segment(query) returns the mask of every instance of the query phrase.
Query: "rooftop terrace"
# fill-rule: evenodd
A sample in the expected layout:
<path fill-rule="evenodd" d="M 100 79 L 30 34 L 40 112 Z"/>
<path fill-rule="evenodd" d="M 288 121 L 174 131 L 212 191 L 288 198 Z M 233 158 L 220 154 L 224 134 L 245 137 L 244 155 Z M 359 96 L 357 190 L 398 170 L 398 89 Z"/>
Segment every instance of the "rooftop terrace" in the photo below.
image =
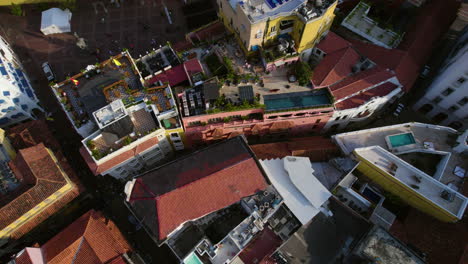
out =
<path fill-rule="evenodd" d="M 422 264 L 426 263 L 404 244 L 392 236 L 384 230 L 375 226 L 360 242 L 358 246 L 354 250 L 355 254 L 367 260 L 373 261 L 377 260 L 381 263 L 389 263 L 412 264 Z"/>
<path fill-rule="evenodd" d="M 273 112 L 288 111 L 312 108 L 329 107 L 332 105 L 332 98 L 326 89 L 315 90 L 292 83 L 288 83 L 284 76 L 276 76 L 272 75 L 264 80 L 264 84 L 254 83 L 241 83 L 237 85 L 230 84 L 218 85 L 215 80 L 193 88 L 179 95 L 179 103 L 181 104 L 182 114 L 187 117 L 206 114 L 252 109 L 258 109 L 263 108 L 267 111 Z"/>
<path fill-rule="evenodd" d="M 456 168 L 460 167 L 467 170 L 468 158 L 464 154 L 454 151 L 454 147 L 458 144 L 457 142 L 458 132 L 450 128 L 419 123 L 406 123 L 396 125 L 344 133 L 335 135 L 334 138 L 345 154 L 350 154 L 354 149 L 373 146 L 378 146 L 385 150 L 394 154 L 400 158 L 405 154 L 410 153 L 425 153 L 437 155 L 441 156 L 439 169 L 431 176 L 445 184 L 451 183 L 457 187 L 461 186 L 464 177 L 457 176 L 454 172 Z M 411 133 L 414 140 L 414 144 L 409 144 L 390 149 L 387 136 L 402 134 Z"/>
<path fill-rule="evenodd" d="M 385 28 L 378 25 L 378 22 L 369 17 L 368 14 L 372 7 L 370 5 L 363 2 L 360 2 L 343 21 L 342 25 L 353 32 L 370 41 L 377 45 L 390 49 L 391 48 L 396 48 L 402 40 L 402 35 L 398 33 L 387 27 Z"/>
<path fill-rule="evenodd" d="M 131 58 L 126 51 L 100 64 L 90 65 L 81 73 L 53 86 L 54 92 L 63 105 L 69 118 L 73 121 L 79 133 L 85 138 L 92 134 L 96 136 L 105 130 L 96 132 L 96 126 L 101 129 L 116 121 L 129 123 L 128 129 L 130 134 L 134 132 L 143 134 L 161 127 L 168 129 L 179 128 L 181 124 L 177 116 L 177 109 L 171 89 L 168 85 L 153 87 L 144 87 L 139 73 Z M 107 142 L 101 150 L 106 151 L 114 150 L 117 145 Z M 168 53 L 163 49 L 162 54 Z"/>
<path fill-rule="evenodd" d="M 97 121 L 101 120 L 105 121 L 101 129 L 95 132 L 83 140 L 83 142 L 93 157 L 97 160 L 125 146 L 130 144 L 134 141 L 155 131 L 161 127 L 151 105 L 148 105 L 143 102 L 129 107 L 125 109 L 120 99 L 94 113 Z M 115 111 L 111 109 L 113 105 L 120 105 L 120 108 Z M 117 112 L 119 115 L 115 116 Z"/>
<path fill-rule="evenodd" d="M 268 19 L 273 19 L 280 16 L 285 16 L 296 13 L 300 15 L 305 21 L 311 20 L 322 15 L 323 13 L 334 1 L 328 0 L 322 2 L 321 6 L 316 5 L 315 1 L 301 0 L 252 0 L 248 1 L 234 0 L 228 0 L 231 6 L 236 11 L 239 4 L 241 10 L 244 12 L 252 23 Z"/>
<path fill-rule="evenodd" d="M 124 52 L 123 53 L 113 57 L 99 64 L 94 65 L 90 65 L 80 73 L 73 76 L 64 81 L 52 86 L 55 94 L 62 104 L 68 115 L 78 130 L 82 126 L 90 122 L 93 112 L 99 109 L 110 103 L 110 99 L 118 93 L 109 96 L 109 90 L 116 90 L 139 91 L 143 89 L 140 79 L 140 76 L 134 65 L 132 60 L 128 53 Z M 87 132 L 92 131 L 93 126 L 91 121 L 91 126 Z M 129 98 L 123 98 L 125 104 Z"/>
<path fill-rule="evenodd" d="M 378 146 L 371 146 L 373 147 L 359 148 L 355 150 L 356 154 L 379 167 L 381 169 L 387 172 L 403 183 L 411 188 L 415 189 L 415 191 L 447 211 L 458 217 L 462 216 L 468 203 L 468 199 L 459 193 L 454 191 L 449 187 L 427 175 L 421 176 L 422 172 L 394 155 Z M 453 198 L 442 197 L 444 192 L 449 196 L 453 193 Z"/>

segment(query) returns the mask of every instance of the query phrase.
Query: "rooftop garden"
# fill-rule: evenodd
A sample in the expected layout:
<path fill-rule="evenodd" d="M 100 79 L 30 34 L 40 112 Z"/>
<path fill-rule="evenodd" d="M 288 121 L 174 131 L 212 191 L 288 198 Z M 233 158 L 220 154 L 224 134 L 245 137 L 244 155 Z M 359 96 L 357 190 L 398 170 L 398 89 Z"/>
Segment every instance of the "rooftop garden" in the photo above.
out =
<path fill-rule="evenodd" d="M 298 55 L 292 43 L 285 39 L 279 39 L 281 40 L 270 45 L 263 50 L 262 51 L 262 55 L 267 62 L 272 62 L 276 61 L 280 59 L 285 59 L 295 57 L 299 56 Z"/>
<path fill-rule="evenodd" d="M 231 103 L 226 97 L 225 95 L 221 95 L 214 103 L 214 107 L 213 109 L 209 109 L 208 108 L 207 113 L 211 114 L 224 112 L 228 112 L 244 110 L 250 109 L 261 108 L 265 108 L 265 106 L 264 105 L 259 103 L 259 94 L 251 103 L 246 100 L 245 99 L 242 103 L 236 104 Z"/>
<path fill-rule="evenodd" d="M 313 72 L 309 64 L 305 62 L 301 61 L 299 61 L 292 66 L 292 72 L 296 75 L 299 85 L 304 86 L 308 85 L 312 76 Z"/>
<path fill-rule="evenodd" d="M 138 76 L 138 72 L 133 65 L 131 59 L 127 53 L 123 53 L 113 57 L 103 62 L 88 66 L 79 73 L 73 76 L 69 77 L 64 81 L 57 84 L 51 83 L 56 95 L 76 127 L 79 128 L 91 118 L 88 117 L 92 114 L 92 110 L 98 108 L 106 104 L 106 97 L 104 88 L 113 90 L 113 84 L 117 82 L 119 86 L 123 85 L 127 85 L 126 80 L 130 80 L 132 76 Z M 142 88 L 136 83 L 131 83 L 132 88 Z M 102 92 L 102 96 L 95 96 L 97 90 Z"/>
<path fill-rule="evenodd" d="M 153 128 L 143 133 L 133 133 L 130 135 L 125 136 L 117 141 L 117 142 L 111 145 L 106 144 L 103 140 L 94 138 L 93 139 L 89 139 L 85 141 L 86 146 L 95 160 L 99 160 L 116 151 L 125 146 L 129 145 L 139 139 L 143 137 L 152 133 L 157 130 L 157 128 Z"/>
<path fill-rule="evenodd" d="M 222 63 L 220 61 L 218 57 L 215 53 L 213 53 L 206 57 L 205 62 L 207 65 L 211 73 L 215 76 L 225 76 L 228 72 L 228 70 L 226 66 Z"/>

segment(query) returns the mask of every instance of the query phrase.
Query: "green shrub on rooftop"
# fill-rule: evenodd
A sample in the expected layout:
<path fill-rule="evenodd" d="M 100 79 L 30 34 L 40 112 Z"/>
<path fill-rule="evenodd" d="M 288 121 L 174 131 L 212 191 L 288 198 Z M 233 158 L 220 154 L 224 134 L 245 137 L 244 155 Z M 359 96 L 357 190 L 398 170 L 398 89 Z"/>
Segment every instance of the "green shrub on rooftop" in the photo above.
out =
<path fill-rule="evenodd" d="M 16 4 L 12 3 L 11 2 L 10 10 L 11 14 L 17 16 L 25 16 L 25 12 L 22 8 L 21 5 Z"/>
<path fill-rule="evenodd" d="M 294 69 L 299 85 L 304 86 L 308 84 L 309 84 L 312 73 L 313 73 L 311 68 L 308 63 L 300 61 L 294 65 Z"/>

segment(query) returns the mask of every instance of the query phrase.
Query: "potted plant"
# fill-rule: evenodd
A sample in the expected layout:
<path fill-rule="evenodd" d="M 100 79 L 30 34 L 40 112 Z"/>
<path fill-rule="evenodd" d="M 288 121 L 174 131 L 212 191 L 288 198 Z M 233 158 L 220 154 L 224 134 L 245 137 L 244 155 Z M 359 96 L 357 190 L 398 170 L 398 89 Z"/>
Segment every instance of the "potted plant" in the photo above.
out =
<path fill-rule="evenodd" d="M 96 146 L 94 141 L 92 140 L 88 140 L 86 143 L 87 147 L 91 150 L 95 150 Z"/>

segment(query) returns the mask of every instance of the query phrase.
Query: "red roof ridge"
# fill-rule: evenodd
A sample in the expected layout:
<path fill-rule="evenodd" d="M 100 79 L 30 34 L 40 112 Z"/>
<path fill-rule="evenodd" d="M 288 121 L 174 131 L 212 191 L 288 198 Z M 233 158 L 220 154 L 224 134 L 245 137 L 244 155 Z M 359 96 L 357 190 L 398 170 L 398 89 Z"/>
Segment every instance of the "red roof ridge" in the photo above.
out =
<path fill-rule="evenodd" d="M 156 198 L 156 207 L 159 230 L 159 239 L 162 240 L 177 229 L 181 225 L 191 220 L 199 218 L 230 205 L 245 197 L 265 188 L 267 183 L 263 175 L 255 162 L 254 158 L 251 157 L 240 162 L 233 166 L 226 167 L 191 183 L 175 189 Z M 192 207 L 182 208 L 178 208 L 181 206 L 189 206 L 184 202 L 187 196 L 191 196 L 196 197 Z M 179 214 L 174 213 L 175 207 L 184 212 Z M 210 198 L 206 194 L 206 190 L 209 186 Z M 252 168 L 255 166 L 254 170 L 244 170 L 247 168 Z M 245 173 L 239 173 L 243 168 Z M 204 203 L 208 201 L 212 203 Z"/>
<path fill-rule="evenodd" d="M 351 55 L 350 52 L 354 51 L 359 57 L 361 56 L 351 45 L 340 50 L 338 50 L 332 53 L 333 54 L 338 52 L 342 50 L 344 50 L 342 55 L 340 56 L 338 60 L 332 68 L 330 69 L 321 82 L 320 85 L 322 85 L 332 73 L 333 70 L 338 67 L 344 64 L 343 61 L 348 58 L 347 55 Z M 341 80 L 338 80 L 331 84 L 327 84 L 329 85 L 332 85 L 340 81 Z M 350 75 L 348 74 L 345 78 L 349 77 Z"/>
<path fill-rule="evenodd" d="M 190 186 L 191 185 L 195 184 L 200 181 L 212 175 L 224 170 L 237 166 L 253 158 L 251 157 L 246 157 L 245 159 L 237 161 L 237 162 L 230 165 L 222 168 L 218 170 L 212 172 L 211 174 L 207 175 L 204 177 L 197 179 L 186 184 L 180 186 L 175 189 L 165 193 L 164 194 L 156 195 L 156 200 L 165 196 L 178 189 L 186 188 Z"/>

